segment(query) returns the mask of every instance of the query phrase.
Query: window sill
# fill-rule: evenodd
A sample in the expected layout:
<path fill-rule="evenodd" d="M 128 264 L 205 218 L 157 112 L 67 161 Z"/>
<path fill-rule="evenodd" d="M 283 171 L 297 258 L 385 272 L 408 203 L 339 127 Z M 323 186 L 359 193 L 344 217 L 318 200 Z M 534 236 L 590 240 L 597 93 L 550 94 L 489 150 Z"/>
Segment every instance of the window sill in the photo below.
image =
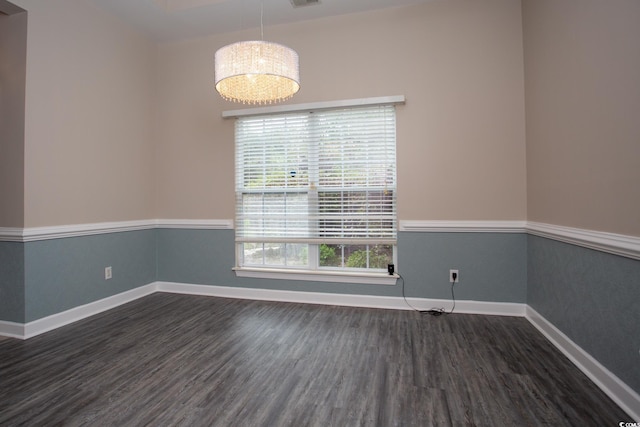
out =
<path fill-rule="evenodd" d="M 342 271 L 317 271 L 278 269 L 248 268 L 244 267 L 233 268 L 237 277 L 261 278 L 267 279 L 331 282 L 338 283 L 349 283 L 379 285 L 395 285 L 399 277 L 397 274 L 391 275 L 384 273 L 340 272 Z"/>

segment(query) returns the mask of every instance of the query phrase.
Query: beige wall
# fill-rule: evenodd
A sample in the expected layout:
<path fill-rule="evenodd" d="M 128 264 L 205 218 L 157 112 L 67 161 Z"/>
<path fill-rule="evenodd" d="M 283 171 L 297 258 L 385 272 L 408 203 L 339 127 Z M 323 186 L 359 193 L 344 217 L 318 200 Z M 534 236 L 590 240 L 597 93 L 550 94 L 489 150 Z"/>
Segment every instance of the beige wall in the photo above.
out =
<path fill-rule="evenodd" d="M 523 9 L 526 97 L 528 194 L 528 220 L 631 235 L 640 237 L 640 2 L 632 0 L 523 0 Z"/>
<path fill-rule="evenodd" d="M 398 143 L 399 213 L 400 219 L 449 220 L 529 220 L 640 236 L 638 183 L 640 179 L 640 85 L 636 84 L 640 69 L 640 3 L 634 1 L 524 0 L 522 12 L 518 1 L 507 0 L 437 0 L 427 4 L 265 28 L 265 39 L 287 44 L 300 52 L 302 89 L 290 103 L 296 103 L 403 94 L 408 102 L 398 108 Z M 20 147 L 20 84 L 4 84 L 20 74 L 7 75 L 6 54 L 2 54 L 3 106 L 14 105 L 2 118 L 0 226 L 40 226 L 155 218 L 233 218 L 233 121 L 220 119 L 221 111 L 242 107 L 222 100 L 213 89 L 213 55 L 216 49 L 230 42 L 259 37 L 256 30 L 156 46 L 111 15 L 82 0 L 14 0 L 17 5 L 29 10 L 24 151 Z M 8 51 L 3 32 L 2 52 Z"/>
<path fill-rule="evenodd" d="M 400 219 L 432 220 L 524 220 L 526 216 L 526 192 L 523 58 L 520 2 L 508 0 L 464 1 L 450 0 L 409 7 L 337 17 L 283 26 L 265 27 L 265 39 L 289 45 L 300 53 L 302 89 L 289 103 L 297 103 L 404 94 L 408 103 L 398 108 L 398 210 Z M 221 119 L 221 111 L 244 107 L 221 100 L 213 86 L 213 55 L 217 49 L 230 42 L 260 37 L 256 30 L 158 46 L 157 139 L 158 147 L 158 218 L 234 218 L 233 172 L 234 168 L 233 121 Z"/>
<path fill-rule="evenodd" d="M 22 227 L 24 222 L 24 152 L 25 96 L 26 49 L 27 37 L 27 14 L 23 12 L 8 16 L 0 14 L 0 227 Z"/>
<path fill-rule="evenodd" d="M 155 48 L 153 44 L 111 15 L 84 0 L 14 0 L 16 4 L 29 12 L 27 64 L 25 151 L 25 203 L 24 222 L 26 227 L 145 219 L 154 217 L 155 178 L 153 141 L 151 135 Z"/>

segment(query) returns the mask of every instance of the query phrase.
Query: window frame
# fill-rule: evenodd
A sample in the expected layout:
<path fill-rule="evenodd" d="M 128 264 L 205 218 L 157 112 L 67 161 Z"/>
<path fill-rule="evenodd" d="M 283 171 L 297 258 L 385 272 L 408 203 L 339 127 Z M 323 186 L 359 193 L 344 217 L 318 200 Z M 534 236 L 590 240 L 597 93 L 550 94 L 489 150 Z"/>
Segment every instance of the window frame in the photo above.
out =
<path fill-rule="evenodd" d="M 233 269 L 237 277 L 295 280 L 330 282 L 394 285 L 398 277 L 397 272 L 390 276 L 386 271 L 340 267 L 323 267 L 319 265 L 319 252 L 320 244 L 308 243 L 308 266 L 277 266 L 251 265 L 244 262 L 244 253 L 243 246 L 246 241 L 235 242 L 235 265 Z M 251 116 L 274 114 L 279 114 L 348 108 L 385 105 L 391 105 L 395 106 L 404 104 L 405 100 L 403 95 L 397 96 L 335 101 L 318 103 L 283 105 L 227 111 L 223 112 L 223 118 L 237 118 Z M 397 253 L 397 240 L 392 246 L 392 261 L 398 272 Z M 374 245 L 377 243 L 362 243 L 363 244 Z M 356 243 L 342 243 L 345 245 L 361 243 Z M 256 243 L 266 243 L 263 239 L 261 241 Z"/>

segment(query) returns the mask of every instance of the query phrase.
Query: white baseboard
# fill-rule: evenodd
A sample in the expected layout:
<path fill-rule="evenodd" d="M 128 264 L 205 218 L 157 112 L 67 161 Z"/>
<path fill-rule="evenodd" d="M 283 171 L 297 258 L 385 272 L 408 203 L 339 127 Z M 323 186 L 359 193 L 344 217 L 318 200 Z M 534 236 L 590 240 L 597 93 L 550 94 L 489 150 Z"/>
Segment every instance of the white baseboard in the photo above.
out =
<path fill-rule="evenodd" d="M 412 307 L 419 310 L 426 310 L 443 308 L 446 312 L 450 312 L 453 307 L 455 313 L 509 316 L 523 317 L 525 314 L 526 305 L 522 303 L 486 302 L 484 301 L 462 300 L 456 300 L 455 307 L 450 299 L 436 299 L 414 298 L 407 298 L 407 300 Z"/>
<path fill-rule="evenodd" d="M 640 395 L 633 390 L 615 375 L 585 351 L 551 323 L 529 306 L 527 306 L 525 316 L 529 321 L 536 328 L 570 360 L 635 421 L 640 421 Z"/>
<path fill-rule="evenodd" d="M 402 298 L 362 295 L 341 294 L 295 291 L 272 290 L 253 288 L 245 288 L 205 285 L 200 285 L 170 282 L 156 282 L 158 292 L 165 292 L 231 298 L 270 301 L 331 305 L 392 309 L 411 309 L 403 302 Z"/>
<path fill-rule="evenodd" d="M 12 322 L 8 321 L 0 321 L 0 336 L 15 338 L 24 339 L 24 335 L 25 325 L 21 323 Z"/>
<path fill-rule="evenodd" d="M 8 335 L 23 339 L 27 339 L 58 328 L 119 306 L 150 294 L 156 291 L 155 284 L 149 284 L 112 296 L 45 317 L 22 325 L 21 335 L 18 334 Z M 0 335 L 2 331 L 0 328 Z"/>
<path fill-rule="evenodd" d="M 406 301 L 400 297 L 395 297 L 292 291 L 245 288 L 167 282 L 154 282 L 147 285 L 49 316 L 24 324 L 4 321 L 0 321 L 0 336 L 27 339 L 94 315 L 156 292 L 165 292 L 229 298 L 344 306 L 404 310 L 418 309 L 425 310 L 436 307 L 442 307 L 449 311 L 452 305 L 450 300 L 410 298 Z M 456 301 L 456 313 L 517 316 L 524 316 L 525 304 L 472 301 Z"/>
<path fill-rule="evenodd" d="M 362 295 L 276 290 L 200 285 L 170 282 L 156 282 L 157 290 L 161 292 L 166 292 L 231 298 L 300 303 L 344 306 L 389 309 L 410 310 L 414 309 L 427 310 L 436 307 L 444 307 L 448 312 L 452 305 L 451 300 L 447 300 L 416 298 L 407 298 L 397 297 Z M 456 302 L 456 312 L 460 313 L 493 315 L 524 316 L 525 312 L 525 305 L 517 303 L 504 303 L 460 300 Z"/>

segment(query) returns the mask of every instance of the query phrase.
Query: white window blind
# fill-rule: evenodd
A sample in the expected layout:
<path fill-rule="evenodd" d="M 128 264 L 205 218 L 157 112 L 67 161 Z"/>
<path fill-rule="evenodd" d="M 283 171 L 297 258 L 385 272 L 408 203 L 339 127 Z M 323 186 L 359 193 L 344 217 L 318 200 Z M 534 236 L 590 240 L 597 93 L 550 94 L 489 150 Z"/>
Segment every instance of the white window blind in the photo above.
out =
<path fill-rule="evenodd" d="M 364 107 L 258 116 L 241 117 L 236 122 L 236 242 L 255 242 L 351 244 L 396 244 L 396 140 L 395 107 L 390 105 Z"/>

